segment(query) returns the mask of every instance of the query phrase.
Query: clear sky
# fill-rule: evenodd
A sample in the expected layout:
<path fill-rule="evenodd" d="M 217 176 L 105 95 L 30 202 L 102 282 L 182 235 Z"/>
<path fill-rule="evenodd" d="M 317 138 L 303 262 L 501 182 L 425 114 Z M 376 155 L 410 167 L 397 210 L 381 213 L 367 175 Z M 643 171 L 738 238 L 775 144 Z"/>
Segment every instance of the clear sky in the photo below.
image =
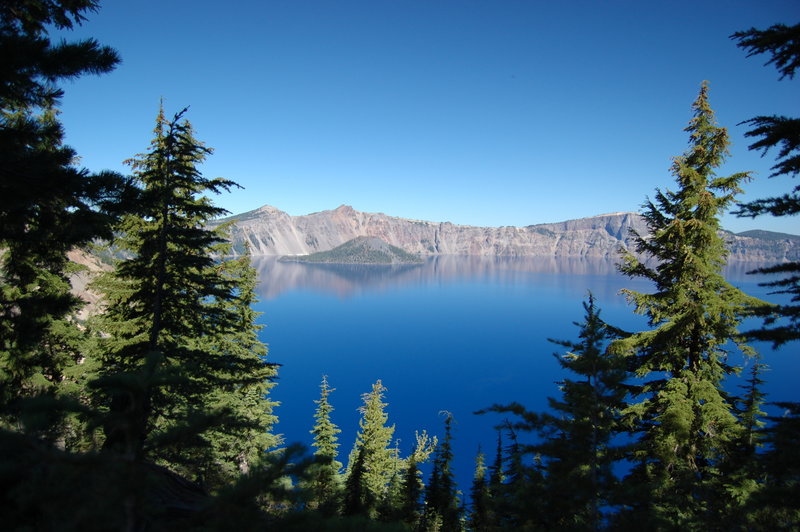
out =
<path fill-rule="evenodd" d="M 636 211 L 656 187 L 673 188 L 670 159 L 686 150 L 690 107 L 703 80 L 710 80 L 712 106 L 732 137 L 731 156 L 720 174 L 749 170 L 755 173 L 744 200 L 782 193 L 797 183 L 788 178 L 767 179 L 774 159 L 748 151 L 742 121 L 760 114 L 800 115 L 800 79 L 778 81 L 778 72 L 761 57 L 749 58 L 728 38 L 734 31 L 800 22 L 800 3 L 796 0 L 638 0 L 634 1 L 506 0 L 235 0 L 227 3 L 198 0 L 103 1 L 100 11 L 67 37 L 90 36 L 117 49 L 123 62 L 113 73 L 66 83 L 62 117 L 69 142 L 78 152 L 85 168 L 127 170 L 120 162 L 148 148 L 160 97 L 170 115 L 186 106 L 198 137 L 216 151 L 203 167 L 205 175 L 231 178 L 246 188 L 217 198 L 218 204 L 237 214 L 269 203 L 296 216 L 348 204 L 359 210 L 425 220 L 491 226 L 547 223 L 618 211 Z M 723 226 L 736 232 L 755 228 L 800 233 L 798 218 L 748 220 L 725 216 Z"/>

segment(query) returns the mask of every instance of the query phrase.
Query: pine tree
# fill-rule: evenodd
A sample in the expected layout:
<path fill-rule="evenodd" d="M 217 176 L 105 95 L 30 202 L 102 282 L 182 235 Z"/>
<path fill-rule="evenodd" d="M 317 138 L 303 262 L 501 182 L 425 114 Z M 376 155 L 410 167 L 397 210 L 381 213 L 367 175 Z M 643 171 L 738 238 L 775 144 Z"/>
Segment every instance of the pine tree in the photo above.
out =
<path fill-rule="evenodd" d="M 36 434 L 51 441 L 62 437 L 59 414 L 62 409 L 53 400 L 63 395 L 60 384 L 64 375 L 82 359 L 74 343 L 77 336 L 71 315 L 77 310 L 80 301 L 69 293 L 67 252 L 100 237 L 108 237 L 126 184 L 120 175 L 109 173 L 93 174 L 75 165 L 76 152 L 63 144 L 63 129 L 57 118 L 57 106 L 63 94 L 57 83 L 86 74 L 99 74 L 112 70 L 119 60 L 117 53 L 91 39 L 77 42 L 53 44 L 48 37 L 49 28 L 70 29 L 85 20 L 84 13 L 96 10 L 97 3 L 90 0 L 79 0 L 74 2 L 5 2 L 0 5 L 0 126 L 0 355 L 0 426 L 19 427 L 24 409 L 36 416 L 25 415 L 25 422 L 39 418 Z M 29 397 L 50 398 L 47 408 L 34 408 L 31 402 L 18 401 Z"/>
<path fill-rule="evenodd" d="M 217 263 L 210 255 L 223 240 L 220 234 L 206 226 L 210 220 L 226 211 L 213 206 L 204 193 L 225 191 L 234 185 L 230 180 L 204 178 L 197 167 L 211 151 L 194 138 L 192 128 L 180 112 L 169 122 L 161 109 L 150 150 L 130 162 L 141 189 L 138 210 L 121 223 L 119 246 L 133 257 L 119 263 L 115 271 L 97 284 L 104 293 L 107 307 L 95 325 L 103 337 L 98 341 L 103 375 L 93 383 L 99 403 L 110 405 L 104 422 L 105 451 L 131 464 L 129 479 L 121 481 L 131 489 L 126 502 L 128 526 L 138 526 L 145 508 L 142 464 L 155 462 L 213 489 L 215 485 L 206 478 L 211 467 L 227 462 L 228 475 L 237 467 L 241 470 L 275 438 L 261 434 L 251 442 L 227 441 L 223 435 L 246 437 L 267 431 L 274 420 L 271 402 L 263 397 L 276 370 L 262 359 L 266 351 L 257 339 L 252 304 L 255 275 L 246 262 Z"/>
<path fill-rule="evenodd" d="M 362 396 L 363 405 L 360 409 L 362 416 L 359 422 L 359 430 L 353 452 L 350 457 L 349 464 L 355 464 L 354 458 L 358 453 L 363 452 L 363 485 L 367 494 L 368 512 L 371 517 L 375 516 L 377 502 L 381 501 L 385 494 L 387 486 L 396 466 L 396 459 L 390 446 L 395 429 L 394 425 L 387 426 L 388 415 L 385 411 L 386 404 L 383 399 L 386 389 L 379 379 L 372 387 L 371 391 Z M 352 466 L 350 472 L 352 476 Z"/>
<path fill-rule="evenodd" d="M 339 444 L 337 434 L 342 431 L 331 421 L 331 415 L 333 408 L 329 401 L 328 397 L 335 389 L 328 386 L 327 376 L 323 376 L 320 388 L 320 398 L 314 401 L 317 405 L 315 416 L 316 422 L 311 432 L 314 436 L 315 457 L 320 460 L 312 469 L 311 489 L 313 496 L 314 505 L 326 514 L 332 514 L 336 510 L 341 489 L 340 471 L 342 466 L 341 462 L 337 461 Z"/>
<path fill-rule="evenodd" d="M 479 445 L 475 460 L 475 469 L 470 492 L 471 504 L 471 509 L 468 522 L 470 529 L 478 531 L 483 531 L 489 529 L 488 507 L 489 503 L 489 493 L 486 475 L 487 469 L 485 465 L 485 457 Z"/>
<path fill-rule="evenodd" d="M 757 302 L 726 282 L 720 273 L 727 253 L 720 232 L 719 216 L 732 203 L 748 173 L 741 173 L 719 178 L 714 173 L 724 160 L 729 142 L 726 130 L 716 125 L 708 99 L 708 86 L 704 82 L 693 106 L 694 116 L 686 130 L 690 133 L 690 148 L 683 156 L 675 158 L 672 169 L 679 191 L 656 191 L 656 203 L 646 202 L 644 215 L 651 235 L 637 235 L 637 252 L 656 262 L 653 267 L 627 252 L 620 270 L 629 277 L 642 277 L 655 283 L 654 294 L 624 291 L 637 313 L 646 315 L 652 328 L 612 343 L 613 351 L 629 358 L 629 365 L 644 382 L 638 389 L 638 401 L 626 410 L 639 440 L 630 457 L 637 463 L 625 484 L 633 487 L 628 516 L 640 526 L 663 527 L 696 526 L 702 521 L 708 498 L 720 497 L 718 465 L 726 448 L 742 430 L 722 389 L 722 380 L 735 369 L 726 363 L 729 343 L 732 339 L 743 353 L 752 355 L 752 350 L 741 342 L 737 325 Z"/>
<path fill-rule="evenodd" d="M 776 403 L 786 412 L 785 416 L 768 418 L 770 425 L 764 429 L 764 440 L 767 450 L 758 460 L 766 480 L 750 499 L 749 514 L 759 528 L 797 528 L 800 524 L 800 508 L 795 494 L 800 484 L 800 468 L 792 450 L 800 441 L 799 419 L 800 402 Z M 792 261 L 758 269 L 755 273 L 778 275 L 783 278 L 761 284 L 774 289 L 774 293 L 788 295 L 789 303 L 778 305 L 763 305 L 755 313 L 765 318 L 764 327 L 746 332 L 750 338 L 772 342 L 774 348 L 800 339 L 800 262 Z M 795 178 L 800 174 L 800 117 L 774 115 L 755 117 L 744 122 L 754 127 L 745 136 L 759 139 L 748 147 L 752 150 L 760 150 L 764 156 L 771 150 L 777 149 L 777 162 L 772 168 L 771 178 L 783 176 Z M 769 58 L 766 64 L 773 64 L 780 74 L 780 79 L 793 79 L 800 64 L 800 24 L 790 26 L 776 24 L 765 30 L 750 29 L 733 34 L 731 38 L 751 56 L 766 54 Z M 796 216 L 800 211 L 800 184 L 781 196 L 761 199 L 740 205 L 739 215 L 753 217 L 765 214 L 776 216 Z"/>
<path fill-rule="evenodd" d="M 351 457 L 351 461 L 349 471 L 345 483 L 343 498 L 342 514 L 346 516 L 363 515 L 368 515 L 373 508 L 375 504 L 372 493 L 368 491 L 365 485 L 365 472 L 366 451 L 363 446 L 359 446 Z"/>
<path fill-rule="evenodd" d="M 403 478 L 401 502 L 399 516 L 401 521 L 405 523 L 413 530 L 417 528 L 422 514 L 420 501 L 423 491 L 423 486 L 421 480 L 421 474 L 415 457 L 412 455 L 409 459 Z"/>
<path fill-rule="evenodd" d="M 516 415 L 518 421 L 505 423 L 510 440 L 505 459 L 504 481 L 493 505 L 499 508 L 499 519 L 509 527 L 537 526 L 546 528 L 592 530 L 601 528 L 605 520 L 602 509 L 612 506 L 612 493 L 616 483 L 612 470 L 619 454 L 612 441 L 619 432 L 619 417 L 627 391 L 625 384 L 627 373 L 624 360 L 608 352 L 606 347 L 623 333 L 602 321 L 593 297 L 590 293 L 587 302 L 582 303 L 585 313 L 584 321 L 574 324 L 579 327 L 579 341 L 549 340 L 568 349 L 567 354 L 554 354 L 562 368 L 577 376 L 580 380 L 564 379 L 558 383 L 562 393 L 560 398 L 548 398 L 550 411 L 542 413 L 532 412 L 518 404 L 492 406 L 488 411 Z M 540 437 L 536 443 L 523 445 L 517 441 L 516 431 L 535 432 Z M 523 455 L 534 455 L 534 465 L 523 463 Z"/>
<path fill-rule="evenodd" d="M 760 409 L 764 406 L 766 394 L 762 390 L 764 382 L 760 376 L 767 367 L 756 358 L 750 369 L 750 376 L 745 384 L 738 386 L 746 392 L 740 397 L 733 397 L 733 410 L 743 428 L 732 444 L 720 466 L 721 477 L 724 491 L 729 496 L 717 498 L 709 504 L 710 511 L 717 514 L 715 519 L 721 528 L 734 529 L 748 523 L 753 527 L 751 501 L 762 488 L 763 475 L 759 466 L 758 451 L 762 446 L 764 421 L 766 413 Z"/>
<path fill-rule="evenodd" d="M 764 479 L 759 491 L 753 494 L 749 500 L 748 517 L 753 529 L 764 530 L 774 529 L 783 530 L 796 530 L 800 525 L 800 501 L 797 496 L 800 485 L 800 459 L 797 450 L 800 445 L 800 406 L 795 402 L 778 402 L 773 404 L 782 410 L 781 415 L 766 417 L 767 425 L 763 432 L 763 443 L 765 451 L 758 455 L 759 469 Z"/>
<path fill-rule="evenodd" d="M 443 440 L 436 448 L 431 479 L 426 491 L 426 518 L 427 522 L 441 521 L 441 530 L 446 531 L 456 531 L 462 528 L 460 523 L 461 509 L 457 495 L 455 482 L 452 467 L 453 454 L 452 445 L 452 429 L 453 417 L 450 412 L 442 412 L 445 416 L 445 434 Z"/>
<path fill-rule="evenodd" d="M 784 276 L 783 278 L 761 285 L 774 288 L 776 294 L 787 294 L 790 298 L 790 303 L 777 306 L 767 305 L 757 308 L 757 314 L 765 318 L 765 327 L 747 332 L 751 338 L 772 342 L 774 347 L 800 340 L 800 262 L 794 261 L 757 269 L 756 273 Z M 764 155 L 772 149 L 778 149 L 778 161 L 772 168 L 771 178 L 782 176 L 797 177 L 800 173 L 800 117 L 773 116 L 757 116 L 744 122 L 754 127 L 744 135 L 759 139 L 748 147 L 752 150 L 760 150 Z M 748 51 L 748 57 L 767 53 L 770 57 L 766 64 L 774 64 L 783 78 L 793 79 L 800 62 L 800 23 L 790 27 L 782 24 L 777 24 L 765 30 L 752 29 L 732 34 L 732 38 L 737 41 L 737 46 Z M 738 215 L 752 217 L 767 214 L 774 216 L 796 216 L 800 211 L 800 184 L 782 196 L 760 199 L 739 206 Z"/>
<path fill-rule="evenodd" d="M 620 332 L 606 324 L 601 318 L 593 297 L 590 293 L 583 305 L 585 313 L 583 322 L 574 324 L 580 328 L 578 342 L 559 340 L 550 341 L 568 349 L 566 354 L 556 355 L 561 367 L 582 378 L 578 380 L 565 379 L 558 383 L 562 393 L 560 399 L 548 398 L 551 413 L 541 414 L 540 421 L 544 441 L 532 448 L 545 460 L 546 487 L 548 498 L 547 513 L 555 526 L 591 530 L 599 529 L 604 520 L 600 509 L 611 505 L 611 493 L 616 480 L 612 471 L 617 456 L 612 441 L 619 432 L 619 413 L 625 405 L 627 371 L 621 358 L 606 352 L 608 342 L 619 337 Z"/>
<path fill-rule="evenodd" d="M 229 314 L 233 321 L 224 324 L 208 338 L 198 339 L 196 349 L 212 349 L 215 357 L 227 361 L 213 378 L 215 382 L 202 401 L 210 411 L 228 411 L 239 422 L 210 428 L 204 436 L 209 445 L 194 462 L 193 467 L 199 466 L 197 472 L 207 487 L 213 490 L 230 483 L 238 476 L 249 472 L 253 464 L 257 464 L 265 451 L 277 447 L 283 441 L 270 431 L 278 419 L 273 412 L 276 402 L 269 397 L 277 373 L 275 364 L 267 363 L 267 347 L 258 339 L 258 332 L 263 326 L 254 325 L 259 314 L 252 309 L 256 301 L 257 274 L 251 263 L 249 250 L 238 258 L 220 261 L 211 266 L 212 274 L 219 274 L 233 289 L 231 298 L 218 298 L 212 305 Z M 215 250 L 223 256 L 230 253 L 230 244 L 226 242 Z M 220 237 L 225 236 L 226 228 L 217 229 Z"/>

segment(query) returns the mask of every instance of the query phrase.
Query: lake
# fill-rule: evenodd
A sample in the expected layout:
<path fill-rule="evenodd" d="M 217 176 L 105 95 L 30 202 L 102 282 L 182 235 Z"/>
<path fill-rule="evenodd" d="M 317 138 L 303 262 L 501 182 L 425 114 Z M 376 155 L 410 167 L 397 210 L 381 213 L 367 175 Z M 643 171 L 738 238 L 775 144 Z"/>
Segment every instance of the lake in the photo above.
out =
<path fill-rule="evenodd" d="M 564 350 L 546 338 L 576 340 L 578 328 L 572 323 L 583 319 L 582 301 L 591 290 L 606 322 L 631 331 L 646 329 L 645 318 L 634 315 L 619 289 L 651 291 L 649 282 L 620 276 L 611 260 L 437 256 L 418 266 L 359 266 L 283 263 L 272 257 L 255 257 L 253 263 L 259 274 L 259 322 L 265 325 L 260 338 L 270 346 L 269 360 L 282 364 L 272 397 L 280 402 L 277 430 L 288 441 L 310 445 L 314 411 L 322 375 L 327 375 L 332 388 L 333 420 L 341 429 L 339 459 L 345 464 L 357 431 L 361 398 L 379 378 L 387 388 L 389 423 L 396 425 L 395 437 L 404 456 L 410 452 L 416 429 L 442 436 L 444 410 L 454 414 L 455 469 L 461 491 L 468 493 L 475 454 L 480 444 L 491 463 L 496 443 L 495 425 L 502 421 L 497 415 L 473 416 L 473 412 L 496 403 L 520 402 L 531 410 L 544 410 L 548 397 L 559 394 L 555 382 L 567 376 L 551 354 Z M 765 344 L 757 346 L 771 370 L 764 375 L 769 401 L 799 400 L 796 383 L 800 361 L 795 345 L 774 352 Z M 725 270 L 728 280 L 748 294 L 778 302 L 757 284 L 765 278 L 745 274 L 758 265 L 734 262 Z"/>

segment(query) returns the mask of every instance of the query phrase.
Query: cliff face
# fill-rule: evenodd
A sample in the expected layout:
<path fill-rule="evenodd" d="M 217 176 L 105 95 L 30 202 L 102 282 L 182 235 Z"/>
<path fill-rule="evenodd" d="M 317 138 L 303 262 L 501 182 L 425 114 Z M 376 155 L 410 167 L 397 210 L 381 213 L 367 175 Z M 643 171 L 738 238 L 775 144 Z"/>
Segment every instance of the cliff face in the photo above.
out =
<path fill-rule="evenodd" d="M 478 227 L 396 218 L 380 213 L 363 213 L 346 206 L 302 216 L 292 216 L 271 206 L 264 207 L 228 219 L 234 221 L 231 234 L 236 252 L 241 252 L 247 242 L 253 255 L 301 255 L 329 250 L 357 237 L 375 237 L 409 252 L 424 255 L 520 256 L 616 258 L 619 247 L 633 248 L 630 228 L 646 235 L 647 229 L 642 216 L 632 213 L 618 213 L 556 223 L 521 227 Z M 755 236 L 737 236 L 726 232 L 730 245 L 732 260 L 800 260 L 800 237 L 780 236 L 785 238 L 766 239 Z"/>

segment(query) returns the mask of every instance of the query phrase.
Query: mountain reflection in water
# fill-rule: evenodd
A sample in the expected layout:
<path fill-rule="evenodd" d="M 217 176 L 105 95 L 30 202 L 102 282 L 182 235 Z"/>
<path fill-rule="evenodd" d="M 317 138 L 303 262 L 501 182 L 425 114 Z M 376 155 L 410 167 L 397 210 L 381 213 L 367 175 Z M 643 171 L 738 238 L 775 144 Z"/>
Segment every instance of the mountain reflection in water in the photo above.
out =
<path fill-rule="evenodd" d="M 253 257 L 253 263 L 261 281 L 258 289 L 259 295 L 263 300 L 273 299 L 285 292 L 300 289 L 333 294 L 344 297 L 410 284 L 418 285 L 439 284 L 471 278 L 488 278 L 498 283 L 513 284 L 526 280 L 533 274 L 555 274 L 567 283 L 570 276 L 580 276 L 617 275 L 615 262 L 601 259 L 565 258 L 460 256 L 442 255 L 427 258 L 422 264 L 392 265 L 314 264 L 310 263 L 283 262 L 272 256 Z"/>

